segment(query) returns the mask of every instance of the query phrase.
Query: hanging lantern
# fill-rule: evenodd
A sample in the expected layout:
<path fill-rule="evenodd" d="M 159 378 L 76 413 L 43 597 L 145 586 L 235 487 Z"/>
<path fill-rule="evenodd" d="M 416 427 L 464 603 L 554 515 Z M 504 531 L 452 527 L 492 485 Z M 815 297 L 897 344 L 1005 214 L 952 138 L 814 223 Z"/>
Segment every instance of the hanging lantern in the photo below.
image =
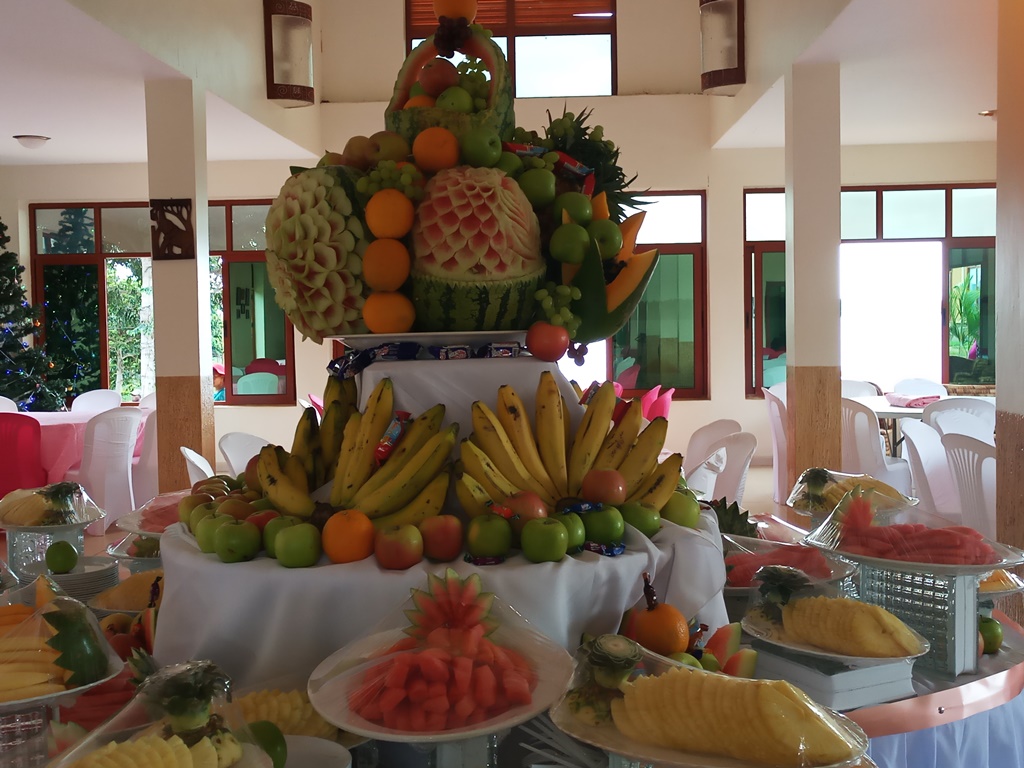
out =
<path fill-rule="evenodd" d="M 701 91 L 733 96 L 745 82 L 744 0 L 699 0 L 701 44 Z"/>
<path fill-rule="evenodd" d="M 285 107 L 299 107 L 314 104 L 312 6 L 293 0 L 264 0 L 265 53 L 266 61 L 267 97 Z"/>

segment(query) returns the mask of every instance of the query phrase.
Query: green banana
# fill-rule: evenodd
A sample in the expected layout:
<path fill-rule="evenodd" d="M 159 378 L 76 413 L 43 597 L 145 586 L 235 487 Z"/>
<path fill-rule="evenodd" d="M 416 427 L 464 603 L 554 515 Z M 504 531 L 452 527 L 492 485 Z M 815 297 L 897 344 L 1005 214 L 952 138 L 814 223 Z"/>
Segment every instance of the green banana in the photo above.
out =
<path fill-rule="evenodd" d="M 443 507 L 448 491 L 450 480 L 450 471 L 442 471 L 435 476 L 412 501 L 397 511 L 372 520 L 373 524 L 378 530 L 410 524 L 417 525 L 425 519 L 438 515 Z"/>

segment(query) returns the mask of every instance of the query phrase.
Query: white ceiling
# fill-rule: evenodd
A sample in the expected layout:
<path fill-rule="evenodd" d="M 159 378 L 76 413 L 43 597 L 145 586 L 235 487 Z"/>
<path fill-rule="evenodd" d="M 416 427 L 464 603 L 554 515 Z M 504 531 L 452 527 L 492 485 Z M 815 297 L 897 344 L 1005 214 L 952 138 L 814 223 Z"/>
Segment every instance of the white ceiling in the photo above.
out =
<path fill-rule="evenodd" d="M 996 107 L 996 0 L 852 0 L 836 21 L 800 59 L 841 62 L 841 139 L 844 145 L 984 141 L 995 141 L 995 120 L 978 116 L 979 111 Z M 0 0 L 0 165 L 146 162 L 144 80 L 180 75 L 62 0 Z M 215 97 L 208 97 L 208 160 L 285 159 L 306 156 L 304 150 Z M 784 145 L 784 93 L 778 82 L 717 143 L 718 148 L 779 147 Z M 11 137 L 15 134 L 43 134 L 53 139 L 37 151 L 23 148 Z"/>

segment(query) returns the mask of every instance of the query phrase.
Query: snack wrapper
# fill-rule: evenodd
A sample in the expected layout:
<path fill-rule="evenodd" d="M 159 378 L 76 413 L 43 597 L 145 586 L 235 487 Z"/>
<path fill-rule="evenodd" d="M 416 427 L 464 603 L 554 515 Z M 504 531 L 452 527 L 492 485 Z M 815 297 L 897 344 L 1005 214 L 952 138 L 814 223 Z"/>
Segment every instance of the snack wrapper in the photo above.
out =
<path fill-rule="evenodd" d="M 796 511 L 809 514 L 815 518 L 822 519 L 833 511 L 847 493 L 859 486 L 861 492 L 872 492 L 873 505 L 878 514 L 887 515 L 918 504 L 918 499 L 903 494 L 894 488 L 868 475 L 843 473 L 819 467 L 806 469 L 799 477 L 786 503 Z"/>
<path fill-rule="evenodd" d="M 82 524 L 87 524 L 105 517 L 105 512 L 95 504 L 81 485 L 73 482 L 61 482 L 33 489 L 22 489 L 9 492 L 0 501 L 0 527 L 13 528 L 27 528 Z"/>
<path fill-rule="evenodd" d="M 110 765 L 135 765 L 152 764 L 153 755 L 159 756 L 162 765 L 214 764 L 231 768 L 273 768 L 272 758 L 264 749 L 265 743 L 262 739 L 259 745 L 243 716 L 240 707 L 231 701 L 229 678 L 209 661 L 191 661 L 161 669 L 146 678 L 126 706 L 51 764 L 51 768 L 79 768 L 99 759 L 108 761 Z"/>
<path fill-rule="evenodd" d="M 571 674 L 571 661 L 567 652 L 530 626 L 522 616 L 496 596 L 484 591 L 480 574 L 474 573 L 464 577 L 450 567 L 442 576 L 430 574 L 424 589 L 413 589 L 411 596 L 382 622 L 322 662 L 309 678 L 309 699 L 327 721 L 347 731 L 387 741 L 441 741 L 462 739 L 519 724 L 546 708 L 563 692 Z"/>

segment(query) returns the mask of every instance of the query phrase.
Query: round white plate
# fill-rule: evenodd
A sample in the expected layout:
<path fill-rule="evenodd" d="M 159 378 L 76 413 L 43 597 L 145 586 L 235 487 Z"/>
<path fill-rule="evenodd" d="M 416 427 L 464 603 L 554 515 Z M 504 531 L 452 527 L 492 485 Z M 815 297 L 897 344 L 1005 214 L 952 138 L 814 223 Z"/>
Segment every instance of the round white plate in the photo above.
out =
<path fill-rule="evenodd" d="M 571 737 L 590 745 L 640 763 L 652 763 L 662 767 L 681 768 L 751 768 L 754 763 L 729 757 L 681 752 L 670 748 L 634 741 L 623 734 L 611 723 L 595 726 L 585 724 L 573 716 L 564 699 L 549 712 L 555 726 Z M 829 710 L 836 724 L 843 729 L 857 747 L 858 757 L 828 766 L 820 766 L 816 768 L 853 768 L 860 765 L 860 758 L 867 749 L 868 739 L 860 727 L 845 717 Z"/>
<path fill-rule="evenodd" d="M 995 563 L 970 565 L 957 565 L 937 563 L 927 563 L 879 558 L 850 553 L 839 548 L 825 547 L 809 538 L 808 542 L 823 549 L 833 555 L 855 563 L 883 570 L 931 575 L 950 576 L 985 574 L 999 568 L 1010 568 L 1024 563 L 1024 551 L 993 541 L 987 542 L 1001 559 Z"/>
<path fill-rule="evenodd" d="M 1007 588 L 995 590 L 983 590 L 981 587 L 981 580 L 979 580 L 978 599 L 983 600 L 987 599 L 992 600 L 1009 596 L 1024 590 L 1024 580 L 1011 571 L 1006 571 L 1007 575 L 1014 586 L 1011 588 Z"/>
<path fill-rule="evenodd" d="M 512 708 L 500 716 L 472 726 L 438 732 L 406 732 L 394 730 L 366 720 L 348 708 L 348 693 L 361 683 L 361 675 L 344 675 L 344 671 L 372 662 L 374 654 L 406 636 L 398 630 L 372 635 L 354 642 L 325 659 L 310 676 L 308 691 L 311 703 L 325 720 L 347 732 L 392 742 L 433 743 L 461 740 L 488 734 L 520 724 L 548 709 L 565 691 L 573 673 L 573 659 L 565 650 L 543 636 L 502 627 L 499 644 L 516 645 L 506 640 L 523 637 L 529 650 L 528 657 L 532 663 L 538 679 L 530 704 Z"/>
<path fill-rule="evenodd" d="M 287 757 L 285 768 L 350 768 L 352 761 L 349 751 L 344 747 L 336 742 L 314 737 L 306 736 L 286 735 L 285 739 L 287 746 Z"/>
<path fill-rule="evenodd" d="M 908 627 L 917 639 L 920 645 L 918 652 L 910 655 L 898 657 L 867 657 L 842 655 L 809 645 L 790 641 L 783 637 L 779 626 L 765 617 L 758 609 L 746 614 L 741 621 L 743 631 L 768 644 L 805 655 L 835 661 L 849 666 L 858 667 L 872 666 L 917 658 L 927 653 L 930 649 L 930 642 L 914 630 Z"/>
<path fill-rule="evenodd" d="M 142 510 L 136 510 L 119 517 L 114 523 L 117 527 L 126 532 L 156 538 L 160 538 L 162 531 L 152 531 L 143 529 L 142 524 Z"/>
<path fill-rule="evenodd" d="M 414 342 L 424 346 L 437 346 L 468 345 L 474 349 L 492 342 L 503 343 L 513 341 L 524 343 L 526 331 L 520 331 L 493 331 L 381 334 L 355 334 L 335 338 L 347 346 L 357 350 L 369 349 L 382 344 L 404 342 Z"/>

